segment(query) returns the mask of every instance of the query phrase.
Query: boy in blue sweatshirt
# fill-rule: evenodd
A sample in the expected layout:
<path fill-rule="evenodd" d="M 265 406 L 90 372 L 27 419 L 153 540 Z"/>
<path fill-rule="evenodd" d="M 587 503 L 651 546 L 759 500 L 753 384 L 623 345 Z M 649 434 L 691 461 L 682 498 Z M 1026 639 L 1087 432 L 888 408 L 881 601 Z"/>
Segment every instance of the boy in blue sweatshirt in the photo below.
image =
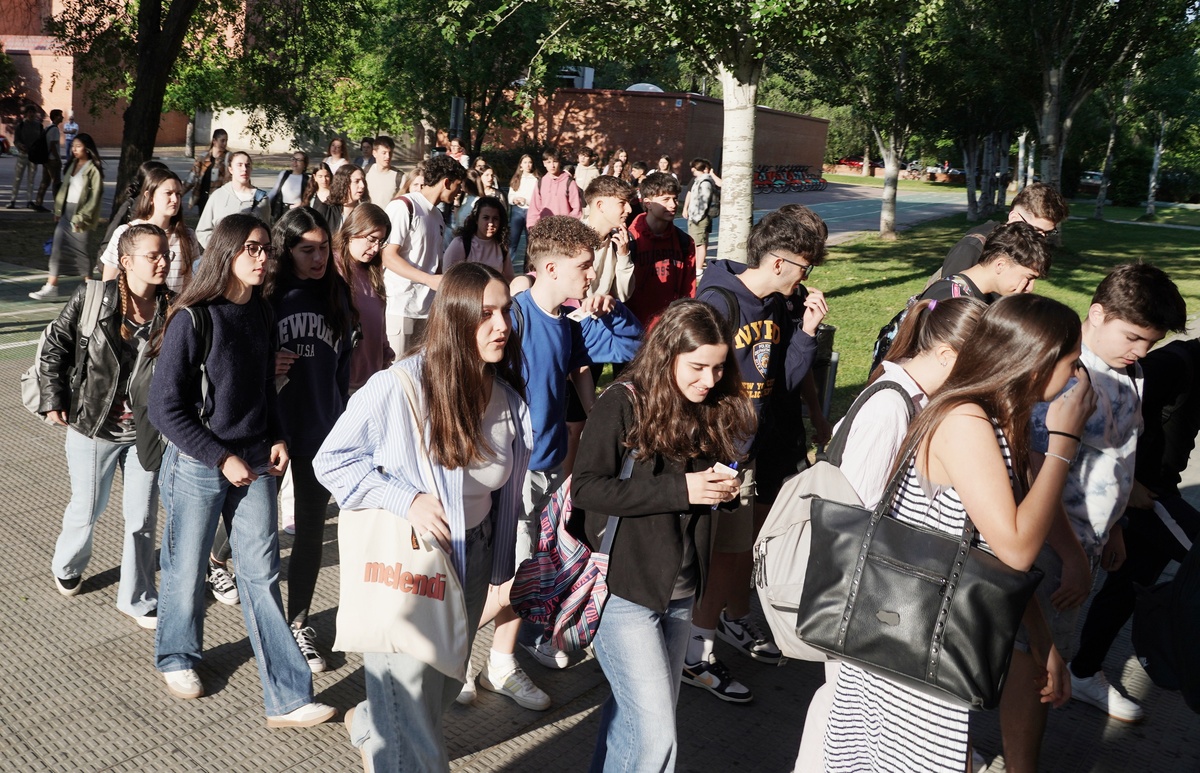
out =
<path fill-rule="evenodd" d="M 529 230 L 526 262 L 537 272 L 531 288 L 514 296 L 513 324 L 521 339 L 523 357 L 522 370 L 533 429 L 533 450 L 524 487 L 524 515 L 517 529 L 516 564 L 531 557 L 537 545 L 540 515 L 551 495 L 564 482 L 563 463 L 567 454 L 566 411 L 570 379 L 587 413 L 595 402 L 595 390 L 581 324 L 568 316 L 562 305 L 570 299 L 585 299 L 595 278 L 594 251 L 600 244 L 595 232 L 575 217 L 547 216 Z M 500 588 L 494 587 L 481 626 L 494 617 L 496 624 L 488 665 L 478 674 L 481 687 L 507 696 L 525 708 L 544 711 L 550 704 L 550 697 L 536 686 L 517 664 L 514 654 L 522 621 L 507 603 L 511 582 Z M 553 649 L 547 641 L 525 646 L 542 664 L 559 668 L 567 666 L 566 654 Z M 581 309 L 600 315 L 613 306 L 611 296 L 594 296 L 581 305 Z M 473 677 L 470 673 L 458 702 L 469 703 L 475 696 Z"/>
<path fill-rule="evenodd" d="M 683 683 L 707 689 L 723 701 L 744 703 L 753 699 L 750 690 L 732 678 L 727 667 L 712 654 L 716 634 L 761 662 L 777 663 L 782 654 L 748 614 L 753 541 L 785 477 L 796 472 L 794 458 L 789 465 L 776 463 L 789 455 L 783 441 L 805 434 L 786 404 L 801 392 L 816 353 L 816 332 L 828 309 L 821 291 L 810 289 L 798 296 L 812 269 L 825 261 L 827 226 L 814 212 L 800 205 L 787 205 L 763 218 L 751 231 L 745 264 L 726 260 L 710 261 L 695 297 L 713 305 L 734 323 L 734 348 L 745 390 L 754 405 L 760 422 L 743 467 L 742 507 L 734 513 L 721 513 L 714 529 L 709 579 L 693 613 L 692 635 L 685 660 Z"/>

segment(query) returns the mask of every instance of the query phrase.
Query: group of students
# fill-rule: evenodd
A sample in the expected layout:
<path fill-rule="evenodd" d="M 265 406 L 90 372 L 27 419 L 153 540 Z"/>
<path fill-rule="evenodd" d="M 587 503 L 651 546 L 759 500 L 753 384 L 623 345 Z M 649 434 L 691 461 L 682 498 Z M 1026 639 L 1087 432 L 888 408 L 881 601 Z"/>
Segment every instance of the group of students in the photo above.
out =
<path fill-rule="evenodd" d="M 800 405 L 807 405 L 820 443 L 833 431 L 819 410 L 812 372 L 817 330 L 829 310 L 822 293 L 802 284 L 825 258 L 826 225 L 810 209 L 788 204 L 752 227 L 745 262 L 712 260 L 698 282 L 695 241 L 673 224 L 681 187 L 669 173 L 648 173 L 637 186 L 644 211 L 627 227 L 635 191 L 616 175 L 595 175 L 566 214 L 528 206 L 563 191 L 555 155 L 527 199 L 512 191 L 527 203 L 527 274 L 514 277 L 502 199 L 479 194 L 459 234 L 447 245 L 441 206 L 459 197 L 468 171 L 450 154 L 424 161 L 419 184 L 380 207 L 367 201 L 371 177 L 356 162 L 337 163 L 327 199 L 289 208 L 269 228 L 263 202 L 238 188 L 250 159 L 223 153 L 234 180 L 210 192 L 206 237 L 195 241 L 181 219 L 184 183 L 166 169 L 144 168 L 129 220 L 105 256 L 105 280 L 81 286 L 49 329 L 40 361 L 41 413 L 65 426 L 72 491 L 51 568 L 62 595 L 77 595 L 117 466 L 124 470 L 126 532 L 117 607 L 155 633 L 155 666 L 177 698 L 200 698 L 205 584 L 219 597 L 212 564 L 231 555 L 270 727 L 305 726 L 330 720 L 336 710 L 313 701 L 312 676 L 326 665 L 307 619 L 319 573 L 327 507 L 388 509 L 448 552 L 463 589 L 470 630 L 495 622 L 491 650 L 463 684 L 407 653 L 366 653 L 367 696 L 345 719 L 367 770 L 448 769 L 441 716 L 452 701 L 473 703 L 477 684 L 539 711 L 551 703 L 515 660 L 518 643 L 545 667 L 567 668 L 571 658 L 514 613 L 508 597 L 515 568 L 536 550 L 539 516 L 548 499 L 570 476 L 577 532 L 595 548 L 611 515 L 620 519 L 609 563 L 609 597 L 593 646 L 610 686 L 592 768 L 673 770 L 678 750 L 674 717 L 681 682 L 735 703 L 753 697 L 713 652 L 717 635 L 757 661 L 780 662 L 780 651 L 749 615 L 750 547 L 783 481 L 807 463 Z M 1136 363 L 1166 331 L 1183 327 L 1184 303 L 1164 273 L 1144 264 L 1118 267 L 1101 285 L 1083 322 L 1063 304 L 1028 293 L 1051 264 L 1044 242 L 1066 215 L 1052 190 L 1033 186 L 1015 200 L 1010 223 L 966 239 L 953 255 L 978 245 L 976 266 L 947 272 L 910 311 L 877 377 L 899 382 L 918 411 L 912 422 L 894 390 L 871 398 L 851 432 L 842 466 L 866 505 L 878 500 L 893 467 L 910 465 L 891 515 L 957 534 L 968 511 L 986 548 L 1017 569 L 1061 557 L 1015 656 L 1001 717 L 1013 770 L 1035 767 L 1046 703 L 1062 703 L 1075 679 L 1113 703 L 1102 674 L 1066 673 L 1076 614 L 1097 565 L 1116 570 L 1122 512 L 1131 495 L 1142 377 Z M 845 663 L 828 669 L 828 687 L 813 700 L 801 748 L 801 770 L 964 770 L 968 764 L 967 712 Z M 277 481 L 289 469 L 296 494 L 287 611 L 280 593 Z M 158 497 L 166 509 L 158 589 L 153 570 Z M 601 364 L 611 364 L 615 382 L 597 397 L 595 382 Z M 376 140 L 373 167 L 389 170 L 388 144 Z M 391 369 L 402 370 L 420 387 L 411 399 Z M 237 207 L 224 215 L 217 196 L 228 187 Z M 424 456 L 433 465 L 432 487 L 421 471 Z"/>

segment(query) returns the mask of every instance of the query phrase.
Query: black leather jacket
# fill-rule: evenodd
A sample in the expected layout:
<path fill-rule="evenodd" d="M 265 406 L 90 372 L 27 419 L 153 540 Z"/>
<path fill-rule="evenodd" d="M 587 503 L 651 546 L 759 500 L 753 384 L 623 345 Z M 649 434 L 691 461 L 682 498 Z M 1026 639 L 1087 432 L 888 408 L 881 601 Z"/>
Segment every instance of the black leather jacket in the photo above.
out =
<path fill-rule="evenodd" d="M 69 426 L 88 437 L 94 437 L 108 417 L 118 396 L 120 360 L 119 353 L 122 320 L 120 310 L 118 280 L 105 281 L 98 322 L 84 353 L 79 347 L 79 334 L 85 299 L 85 285 L 81 285 L 68 301 L 58 317 L 48 327 L 39 362 L 40 413 L 67 410 Z M 164 324 L 170 292 L 163 284 L 158 290 L 155 315 L 151 329 L 152 337 Z M 77 358 L 83 359 L 87 366 L 80 373 Z"/>

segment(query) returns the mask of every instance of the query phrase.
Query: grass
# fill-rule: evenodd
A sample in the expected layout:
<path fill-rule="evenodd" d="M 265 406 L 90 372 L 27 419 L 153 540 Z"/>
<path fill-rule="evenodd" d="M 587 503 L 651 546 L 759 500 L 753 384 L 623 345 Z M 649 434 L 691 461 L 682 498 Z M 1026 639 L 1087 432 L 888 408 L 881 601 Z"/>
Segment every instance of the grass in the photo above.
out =
<path fill-rule="evenodd" d="M 832 410 L 833 417 L 841 417 L 866 381 L 873 343 L 879 331 L 912 295 L 921 290 L 931 273 L 939 267 L 946 253 L 970 226 L 964 214 L 925 223 L 902 233 L 899 241 L 885 242 L 871 235 L 831 248 L 827 262 L 814 273 L 809 284 L 825 292 L 831 309 L 826 322 L 837 327 L 834 349 L 839 352 L 839 370 Z M 1060 300 L 1082 314 L 1086 309 L 1094 289 L 1108 270 L 1120 263 L 1145 258 L 1167 271 L 1178 284 L 1188 306 L 1189 316 L 1200 314 L 1200 272 L 1196 271 L 1200 232 L 1153 228 L 1136 228 L 1099 221 L 1070 221 L 1063 229 L 1063 246 L 1056 250 L 1050 278 L 1037 282 L 1036 292 Z"/>
<path fill-rule="evenodd" d="M 875 187 L 884 187 L 884 177 L 865 177 L 855 174 L 832 174 L 826 173 L 821 176 L 829 182 Z M 898 190 L 916 190 L 920 191 L 941 190 L 949 190 L 956 189 L 965 191 L 965 183 L 941 183 L 900 179 L 898 183 Z"/>
<path fill-rule="evenodd" d="M 1166 206 L 1158 206 L 1156 210 L 1156 218 L 1154 222 L 1175 225 L 1183 225 L 1200 227 L 1200 210 L 1180 207 Z M 1105 206 L 1104 211 L 1105 220 L 1124 221 L 1136 221 L 1145 214 L 1145 207 L 1127 207 Z M 1072 204 L 1072 215 L 1090 218 L 1094 211 L 1094 200 L 1088 201 L 1075 200 Z"/>

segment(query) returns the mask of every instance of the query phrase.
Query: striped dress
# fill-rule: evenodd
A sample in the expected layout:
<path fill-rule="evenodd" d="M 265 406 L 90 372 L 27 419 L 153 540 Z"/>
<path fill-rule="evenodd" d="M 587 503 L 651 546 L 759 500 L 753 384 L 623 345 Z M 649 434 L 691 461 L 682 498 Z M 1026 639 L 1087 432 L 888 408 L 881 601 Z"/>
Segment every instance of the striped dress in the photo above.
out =
<path fill-rule="evenodd" d="M 967 763 L 969 711 L 960 704 L 944 701 L 844 662 L 840 669 L 824 741 L 825 764 L 827 773 L 963 773 Z M 954 488 L 935 487 L 919 475 L 913 463 L 891 508 L 891 515 L 906 522 L 952 534 L 961 535 L 966 512 Z M 995 430 L 1011 481 L 1013 476 L 1009 448 L 998 426 Z M 987 548 L 981 537 L 977 537 L 978 547 Z"/>

